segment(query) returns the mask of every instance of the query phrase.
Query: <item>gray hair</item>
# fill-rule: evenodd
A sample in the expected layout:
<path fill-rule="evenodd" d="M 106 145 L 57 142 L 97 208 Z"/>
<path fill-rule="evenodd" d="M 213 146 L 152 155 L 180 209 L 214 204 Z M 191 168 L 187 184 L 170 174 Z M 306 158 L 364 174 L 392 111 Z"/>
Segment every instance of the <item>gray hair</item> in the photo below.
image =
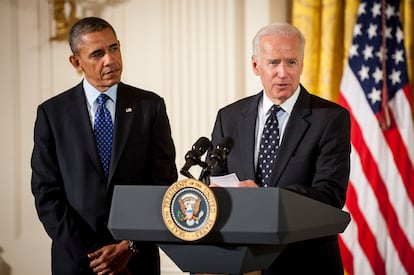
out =
<path fill-rule="evenodd" d="M 69 43 L 71 50 L 74 55 L 78 54 L 78 47 L 81 40 L 82 35 L 90 33 L 97 32 L 101 31 L 105 29 L 110 28 L 116 37 L 116 33 L 113 27 L 106 21 L 100 18 L 96 17 L 87 17 L 82 19 L 81 19 L 74 24 L 71 29 L 69 33 Z"/>
<path fill-rule="evenodd" d="M 259 45 L 262 37 L 268 35 L 272 35 L 277 37 L 290 36 L 295 36 L 299 39 L 300 43 L 302 58 L 304 54 L 305 40 L 303 35 L 300 30 L 293 26 L 287 23 L 281 22 L 279 23 L 273 23 L 269 25 L 265 26 L 258 31 L 253 40 L 252 43 L 253 56 L 258 58 L 260 54 L 260 49 Z"/>

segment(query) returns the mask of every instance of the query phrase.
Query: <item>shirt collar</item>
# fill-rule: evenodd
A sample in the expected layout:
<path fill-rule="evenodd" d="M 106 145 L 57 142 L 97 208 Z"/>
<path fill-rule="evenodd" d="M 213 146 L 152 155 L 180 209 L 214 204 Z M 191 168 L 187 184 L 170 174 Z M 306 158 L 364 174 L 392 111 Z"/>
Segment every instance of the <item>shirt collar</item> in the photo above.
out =
<path fill-rule="evenodd" d="M 292 95 L 284 102 L 280 105 L 279 105 L 283 110 L 289 114 L 291 113 L 294 106 L 298 98 L 300 91 L 300 85 L 298 85 L 298 87 Z M 264 90 L 263 91 L 263 110 L 263 114 L 266 115 L 269 110 L 274 103 L 268 98 Z"/>
<path fill-rule="evenodd" d="M 93 104 L 96 100 L 99 95 L 103 93 L 93 87 L 84 77 L 83 82 L 83 87 L 85 91 L 85 93 L 89 106 L 93 106 Z M 116 102 L 117 96 L 117 90 L 118 84 L 115 84 L 109 88 L 104 92 L 102 92 L 105 94 L 110 97 L 110 99 L 114 102 Z"/>

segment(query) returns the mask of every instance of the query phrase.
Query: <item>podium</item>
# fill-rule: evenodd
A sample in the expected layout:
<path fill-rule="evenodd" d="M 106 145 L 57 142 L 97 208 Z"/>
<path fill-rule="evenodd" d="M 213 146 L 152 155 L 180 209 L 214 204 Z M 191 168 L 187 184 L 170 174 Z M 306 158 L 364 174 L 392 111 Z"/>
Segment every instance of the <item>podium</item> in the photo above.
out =
<path fill-rule="evenodd" d="M 204 273 L 230 273 L 237 274 L 267 268 L 276 258 L 287 244 L 299 241 L 333 235 L 343 232 L 350 221 L 350 214 L 334 207 L 281 188 L 212 188 L 218 204 L 218 213 L 216 222 L 210 233 L 202 239 L 195 241 L 184 241 L 174 236 L 165 225 L 162 217 L 161 208 L 164 195 L 169 186 L 143 186 L 119 185 L 115 186 L 108 224 L 108 227 L 116 240 L 131 240 L 156 243 L 175 263 L 183 272 Z"/>

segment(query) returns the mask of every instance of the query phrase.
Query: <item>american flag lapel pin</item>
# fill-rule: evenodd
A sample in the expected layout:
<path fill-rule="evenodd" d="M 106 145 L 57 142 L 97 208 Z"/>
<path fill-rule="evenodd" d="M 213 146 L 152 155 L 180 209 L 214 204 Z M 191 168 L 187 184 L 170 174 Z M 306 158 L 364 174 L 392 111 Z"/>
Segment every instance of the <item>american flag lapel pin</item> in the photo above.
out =
<path fill-rule="evenodd" d="M 127 107 L 125 110 L 126 113 L 131 113 L 132 112 L 132 108 L 131 107 Z"/>

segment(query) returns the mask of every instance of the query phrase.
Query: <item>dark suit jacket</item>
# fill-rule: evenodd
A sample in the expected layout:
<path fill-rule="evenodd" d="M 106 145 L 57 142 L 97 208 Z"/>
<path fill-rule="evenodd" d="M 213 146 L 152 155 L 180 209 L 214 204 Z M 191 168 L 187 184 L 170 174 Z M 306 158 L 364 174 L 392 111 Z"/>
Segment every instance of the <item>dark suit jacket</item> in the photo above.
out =
<path fill-rule="evenodd" d="M 345 201 L 350 165 L 350 120 L 349 113 L 343 108 L 336 104 L 310 94 L 301 86 L 300 94 L 290 116 L 273 170 L 270 182 L 271 186 L 289 189 L 341 209 Z M 225 137 L 231 137 L 234 141 L 234 145 L 224 164 L 215 168 L 212 175 L 222 175 L 235 172 L 240 180 L 250 179 L 255 181 L 255 168 L 254 161 L 255 127 L 258 105 L 262 93 L 242 99 L 219 110 L 212 136 L 212 143 L 214 147 Z M 336 236 L 300 242 L 288 245 L 272 266 L 264 274 L 317 274 L 342 274 L 343 272 Z"/>
<path fill-rule="evenodd" d="M 98 155 L 82 83 L 44 102 L 38 107 L 34 133 L 34 146 L 31 163 L 32 167 L 32 190 L 39 217 L 52 241 L 52 269 L 54 274 L 90 274 L 89 261 L 86 254 L 104 245 L 115 242 L 107 227 L 107 223 L 114 184 L 168 185 L 177 180 L 177 172 L 175 164 L 175 150 L 165 106 L 163 99 L 154 93 L 120 83 L 118 87 L 114 128 L 114 138 L 108 179 L 106 178 Z M 134 255 L 129 264 L 130 270 L 138 274 L 157 274 L 159 270 L 159 255 L 155 245 L 143 245 L 140 249 L 140 253 Z"/>

